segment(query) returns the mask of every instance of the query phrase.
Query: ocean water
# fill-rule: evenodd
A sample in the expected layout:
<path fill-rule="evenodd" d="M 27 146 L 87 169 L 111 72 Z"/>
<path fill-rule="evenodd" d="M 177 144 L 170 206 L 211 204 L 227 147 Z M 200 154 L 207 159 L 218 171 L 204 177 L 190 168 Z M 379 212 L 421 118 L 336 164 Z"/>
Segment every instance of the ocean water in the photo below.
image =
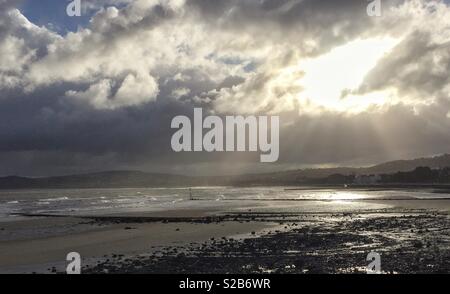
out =
<path fill-rule="evenodd" d="M 447 199 L 450 195 L 433 193 L 429 191 L 368 191 L 321 189 L 309 189 L 295 190 L 283 187 L 253 187 L 249 188 L 227 187 L 195 187 L 191 189 L 194 200 L 190 200 L 189 188 L 152 188 L 120 189 L 63 189 L 41 190 L 24 190 L 0 191 L 0 221 L 7 221 L 21 216 L 16 214 L 51 214 L 74 215 L 92 215 L 141 211 L 157 211 L 187 209 L 215 209 L 219 210 L 234 209 L 253 205 L 274 207 L 283 202 L 282 206 L 305 206 L 306 201 L 285 201 L 289 200 L 310 200 L 320 206 L 322 202 L 324 206 L 330 207 L 330 202 L 334 207 L 343 203 L 348 206 L 352 200 L 369 199 L 423 199 L 438 198 Z"/>

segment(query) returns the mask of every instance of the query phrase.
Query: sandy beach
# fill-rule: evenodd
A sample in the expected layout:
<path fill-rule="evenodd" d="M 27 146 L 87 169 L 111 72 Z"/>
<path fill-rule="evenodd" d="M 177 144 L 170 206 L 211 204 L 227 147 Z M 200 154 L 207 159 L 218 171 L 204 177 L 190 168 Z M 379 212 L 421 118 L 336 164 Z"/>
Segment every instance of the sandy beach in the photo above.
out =
<path fill-rule="evenodd" d="M 203 242 L 215 238 L 219 239 L 224 236 L 236 236 L 242 238 L 254 231 L 262 231 L 275 225 L 258 222 L 239 223 L 241 222 L 196 223 L 184 221 L 180 222 L 146 221 L 133 222 L 127 221 L 120 223 L 106 221 L 98 221 L 69 217 L 31 217 L 29 219 L 6 223 L 2 225 L 2 235 L 11 239 L 0 242 L 0 272 L 6 273 L 27 272 L 33 272 L 44 273 L 49 271 L 54 271 L 54 267 L 59 271 L 65 270 L 65 259 L 67 254 L 74 251 L 80 253 L 83 258 L 83 265 L 91 265 L 108 255 L 119 254 L 132 255 L 152 252 L 161 247 L 173 245 L 187 245 L 192 242 Z M 189 217 L 202 218 L 202 214 L 197 211 L 187 216 L 185 211 L 177 212 L 171 211 L 166 214 L 156 213 L 154 217 L 174 220 L 178 217 Z M 33 230 L 32 236 L 28 231 L 25 238 L 23 234 L 28 230 Z M 142 216 L 133 215 L 129 217 L 138 219 Z M 148 214 L 144 217 L 152 217 L 152 214 Z"/>
<path fill-rule="evenodd" d="M 342 273 L 365 272 L 367 254 L 373 250 L 383 255 L 383 271 L 388 272 L 450 272 L 450 199 L 421 200 L 393 199 L 363 199 L 323 201 L 314 200 L 302 201 L 293 199 L 289 201 L 238 201 L 228 200 L 203 203 L 199 199 L 182 208 L 152 211 L 141 209 L 137 211 L 73 215 L 55 214 L 18 214 L 8 221 L 0 223 L 0 273 L 63 273 L 67 264 L 66 255 L 70 252 L 79 252 L 82 258 L 82 270 L 86 273 L 257 273 L 277 272 L 298 273 Z"/>

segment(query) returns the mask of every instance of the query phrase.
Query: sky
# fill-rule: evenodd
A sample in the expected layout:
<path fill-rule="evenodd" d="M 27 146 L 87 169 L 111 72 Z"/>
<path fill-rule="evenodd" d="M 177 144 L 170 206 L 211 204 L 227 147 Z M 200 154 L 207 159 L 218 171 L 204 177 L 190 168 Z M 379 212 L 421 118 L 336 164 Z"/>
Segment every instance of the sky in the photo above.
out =
<path fill-rule="evenodd" d="M 82 0 L 82 17 L 69 17 L 66 13 L 67 0 L 0 0 L 0 175 L 46 176 L 109 170 L 137 170 L 186 174 L 228 174 L 315 167 L 368 165 L 389 160 L 404 159 L 450 152 L 450 7 L 447 1 L 404 0 L 381 0 L 381 16 L 368 16 L 367 10 L 368 1 L 360 0 L 134 0 Z M 171 120 L 178 115 L 192 116 L 194 107 L 201 107 L 205 115 L 280 115 L 280 157 L 276 163 L 259 163 L 259 153 L 183 153 L 175 153 L 171 148 Z"/>

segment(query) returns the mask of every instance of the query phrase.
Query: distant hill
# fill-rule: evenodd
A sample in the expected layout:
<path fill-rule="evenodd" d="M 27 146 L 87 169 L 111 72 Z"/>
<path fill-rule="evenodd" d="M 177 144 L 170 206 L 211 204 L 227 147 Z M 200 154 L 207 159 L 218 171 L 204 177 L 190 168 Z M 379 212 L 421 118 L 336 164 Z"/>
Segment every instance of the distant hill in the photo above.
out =
<path fill-rule="evenodd" d="M 368 167 L 357 168 L 351 167 L 324 168 L 292 170 L 288 171 L 258 174 L 251 174 L 228 176 L 217 176 L 199 177 L 165 174 L 149 173 L 137 171 L 110 171 L 86 174 L 39 178 L 29 178 L 16 176 L 0 177 L 0 189 L 60 188 L 106 188 L 145 187 L 174 187 L 220 185 L 249 186 L 280 185 L 304 185 L 342 182 L 347 176 L 356 175 L 389 174 L 412 171 L 419 167 L 427 167 L 435 169 L 450 167 L 450 154 L 445 154 L 438 156 L 408 160 L 396 160 Z"/>
<path fill-rule="evenodd" d="M 86 174 L 39 178 L 29 178 L 13 176 L 0 178 L 0 189 L 40 188 L 108 188 L 131 187 L 159 187 L 183 185 L 188 185 L 193 181 L 189 177 L 178 175 L 148 173 L 137 171 L 109 171 L 105 172 Z"/>
<path fill-rule="evenodd" d="M 391 173 L 412 171 L 418 167 L 428 167 L 434 169 L 450 167 L 450 154 L 409 160 L 400 160 L 392 161 L 368 167 L 347 167 L 325 168 L 313 168 L 263 174 L 243 175 L 235 178 L 231 181 L 236 185 L 250 185 L 260 183 L 272 184 L 293 185 L 325 183 L 321 179 L 329 178 L 334 183 L 333 179 L 339 178 L 339 176 L 362 175 L 393 174 Z"/>
<path fill-rule="evenodd" d="M 418 167 L 429 167 L 433 169 L 448 167 L 450 167 L 450 154 L 444 154 L 437 156 L 431 157 L 421 158 L 410 160 L 400 160 L 392 161 L 384 163 L 365 169 L 364 173 L 371 173 L 375 174 L 388 173 L 411 171 Z"/>

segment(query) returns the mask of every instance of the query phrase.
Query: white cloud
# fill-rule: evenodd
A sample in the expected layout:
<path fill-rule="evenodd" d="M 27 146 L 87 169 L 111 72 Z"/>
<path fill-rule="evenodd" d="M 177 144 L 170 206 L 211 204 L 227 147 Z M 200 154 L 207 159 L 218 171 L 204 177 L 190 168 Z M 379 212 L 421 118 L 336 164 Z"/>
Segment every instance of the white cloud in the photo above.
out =
<path fill-rule="evenodd" d="M 142 103 L 154 100 L 159 92 L 157 83 L 154 78 L 147 74 L 141 74 L 136 76 L 130 73 L 124 80 L 122 84 L 116 94 L 113 100 L 115 106 L 123 106 L 138 105 Z"/>
<path fill-rule="evenodd" d="M 90 9 L 99 9 L 87 26 L 63 36 L 31 23 L 8 1 L 0 1 L 0 126 L 1 151 L 26 151 L 30 150 L 96 153 L 114 152 L 122 163 L 144 162 L 151 166 L 151 159 L 166 157 L 170 162 L 175 160 L 172 154 L 167 155 L 170 119 L 180 112 L 188 116 L 192 107 L 199 105 L 216 114 L 261 113 L 280 114 L 284 123 L 282 160 L 290 162 L 328 163 L 370 158 L 400 157 L 404 154 L 427 154 L 447 151 L 450 146 L 448 110 L 450 103 L 450 57 L 448 47 L 450 40 L 450 8 L 441 1 L 403 0 L 384 0 L 383 17 L 371 18 L 366 15 L 366 1 L 342 0 L 338 1 L 320 0 L 183 0 L 89 1 Z M 393 48 L 381 46 L 385 55 L 372 48 L 352 46 L 357 39 L 369 46 L 371 41 L 385 38 L 397 41 Z M 347 50 L 336 59 L 331 58 L 340 47 Z M 61 162 L 58 156 L 54 162 Z"/>
<path fill-rule="evenodd" d="M 66 92 L 66 97 L 78 99 L 84 101 L 86 101 L 97 109 L 113 109 L 130 106 L 134 106 L 154 100 L 158 93 L 158 86 L 154 78 L 149 75 L 140 74 L 140 75 L 129 74 L 125 78 L 115 94 L 113 95 L 112 90 L 115 85 L 115 82 L 109 79 L 104 79 L 92 85 L 85 91 L 73 91 L 73 90 Z"/>
<path fill-rule="evenodd" d="M 190 94 L 191 90 L 187 88 L 177 88 L 173 90 L 172 93 L 171 97 L 177 99 L 179 99 L 186 95 Z"/>
<path fill-rule="evenodd" d="M 362 7 L 349 1 L 342 1 L 341 6 L 322 1 L 289 1 L 282 3 L 270 1 L 219 1 L 210 7 L 200 0 L 186 2 L 181 0 L 139 0 L 135 1 L 103 1 L 86 3 L 93 9 L 99 9 L 88 27 L 62 37 L 32 24 L 17 10 L 11 10 L 8 14 L 14 27 L 0 43 L 0 50 L 6 57 L 0 61 L 0 87 L 20 86 L 31 92 L 63 83 L 68 84 L 67 96 L 79 97 L 97 108 L 113 109 L 144 104 L 155 100 L 159 94 L 172 98 L 187 97 L 194 102 L 207 101 L 217 112 L 277 112 L 290 111 L 300 108 L 304 112 L 339 111 L 348 112 L 349 105 L 360 104 L 356 96 L 366 101 L 359 111 L 368 111 L 373 104 L 394 104 L 400 102 L 415 105 L 417 98 L 429 94 L 432 100 L 444 93 L 435 89 L 448 85 L 448 56 L 445 45 L 450 39 L 450 8 L 443 3 L 415 0 L 391 6 L 386 5 L 382 18 L 369 18 Z M 325 57 L 338 47 L 347 48 L 356 40 L 370 40 L 389 37 L 399 43 L 388 55 L 373 60 L 376 64 L 370 72 L 358 72 L 358 82 L 349 80 L 345 62 L 340 62 L 333 69 Z M 366 50 L 348 50 L 355 57 L 347 56 L 349 67 L 357 68 L 351 63 L 364 55 Z M 320 10 L 321 14 L 305 14 L 302 5 Z M 228 85 L 224 81 L 232 77 L 241 79 L 242 83 Z M 338 99 L 337 92 L 345 93 L 354 98 Z M 312 68 L 302 67 L 309 62 L 317 66 Z M 20 28 L 27 32 L 26 36 L 19 34 Z M 414 36 L 423 36 L 425 40 L 415 40 Z M 335 78 L 329 78 L 331 71 L 335 73 Z M 198 86 L 210 84 L 209 89 Z M 119 8 L 108 5 L 126 5 Z M 338 80 L 348 81 L 337 85 Z M 161 91 L 164 86 L 172 88 Z M 420 59 L 416 56 L 420 48 Z M 336 97 L 329 98 L 330 92 Z"/>
<path fill-rule="evenodd" d="M 75 91 L 71 90 L 66 93 L 66 96 L 72 98 L 77 99 L 88 102 L 98 109 L 105 109 L 112 108 L 112 106 L 109 98 L 111 94 L 111 89 L 113 85 L 112 80 L 105 79 L 91 85 L 86 91 Z"/>

